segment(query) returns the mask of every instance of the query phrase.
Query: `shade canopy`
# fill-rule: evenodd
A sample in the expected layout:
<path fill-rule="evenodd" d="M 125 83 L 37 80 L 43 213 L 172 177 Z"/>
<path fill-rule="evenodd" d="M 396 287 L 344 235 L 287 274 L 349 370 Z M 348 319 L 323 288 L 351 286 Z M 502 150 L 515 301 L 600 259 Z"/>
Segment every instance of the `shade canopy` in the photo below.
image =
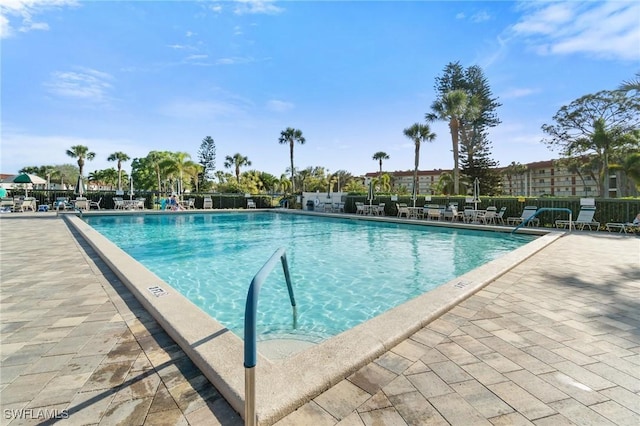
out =
<path fill-rule="evenodd" d="M 29 184 L 46 184 L 47 182 L 46 180 L 36 175 L 23 173 L 23 174 L 16 175 L 11 181 L 14 183 Z"/>

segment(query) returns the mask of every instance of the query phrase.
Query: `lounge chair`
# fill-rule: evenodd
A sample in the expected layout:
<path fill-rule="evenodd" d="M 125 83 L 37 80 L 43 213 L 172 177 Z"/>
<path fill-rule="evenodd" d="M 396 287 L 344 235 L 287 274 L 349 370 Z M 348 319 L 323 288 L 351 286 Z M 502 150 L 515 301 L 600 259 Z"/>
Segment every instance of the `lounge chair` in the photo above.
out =
<path fill-rule="evenodd" d="M 529 226 L 533 225 L 538 226 L 539 224 L 539 219 L 537 218 L 529 219 L 534 215 L 537 210 L 537 206 L 525 206 L 523 211 L 520 217 L 507 217 L 507 224 L 512 225 L 516 225 L 526 221 Z"/>
<path fill-rule="evenodd" d="M 568 220 L 556 220 L 554 225 L 558 228 L 564 228 L 571 225 L 577 229 L 584 230 L 585 226 L 592 230 L 592 226 L 595 226 L 597 231 L 600 225 L 600 223 L 594 220 L 594 215 L 596 210 L 595 206 L 582 206 L 578 216 L 575 220 L 571 222 Z"/>
<path fill-rule="evenodd" d="M 203 203 L 203 209 L 212 209 L 213 207 L 213 202 L 211 197 L 205 197 Z"/>
<path fill-rule="evenodd" d="M 92 200 L 89 201 L 89 208 L 90 210 L 93 206 L 94 207 L 98 210 L 100 210 L 100 204 L 102 200 L 102 198 L 101 196 L 97 202 Z"/>
<path fill-rule="evenodd" d="M 618 229 L 620 233 L 625 233 L 625 234 L 629 232 L 636 233 L 640 232 L 640 212 L 632 222 L 618 223 L 606 223 L 606 227 L 607 231 L 612 232 L 612 230 Z"/>
<path fill-rule="evenodd" d="M 3 212 L 10 212 L 13 210 L 14 206 L 14 199 L 10 197 L 5 197 L 0 200 L 0 211 Z"/>
<path fill-rule="evenodd" d="M 70 203 L 67 197 L 57 197 L 54 206 L 58 211 L 61 210 L 73 209 L 74 207 L 72 203 Z"/>

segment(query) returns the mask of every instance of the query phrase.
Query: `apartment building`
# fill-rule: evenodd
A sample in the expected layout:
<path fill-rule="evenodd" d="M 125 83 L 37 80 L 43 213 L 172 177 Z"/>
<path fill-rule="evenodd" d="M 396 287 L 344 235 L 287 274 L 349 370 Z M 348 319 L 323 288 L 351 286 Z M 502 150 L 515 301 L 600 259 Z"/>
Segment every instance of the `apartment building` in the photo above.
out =
<path fill-rule="evenodd" d="M 541 161 L 524 164 L 524 174 L 515 175 L 506 173 L 507 168 L 498 168 L 502 175 L 502 195 L 535 197 L 544 196 L 573 197 L 599 197 L 597 182 L 590 176 L 581 176 L 562 167 L 554 160 Z M 425 195 L 435 195 L 434 190 L 443 172 L 452 173 L 452 170 L 438 169 L 436 170 L 418 170 L 418 193 Z M 396 189 L 404 185 L 412 193 L 413 185 L 413 171 L 394 171 L 389 173 L 393 178 L 393 184 Z M 611 198 L 628 195 L 637 196 L 637 191 L 632 191 L 628 194 L 619 186 L 623 180 L 619 172 L 615 173 L 611 172 L 609 194 Z M 366 177 L 374 178 L 378 176 L 378 172 L 366 173 Z"/>
<path fill-rule="evenodd" d="M 503 181 L 503 195 L 520 195 L 533 197 L 538 196 L 551 196 L 570 197 L 574 196 L 587 197 L 595 197 L 599 195 L 597 185 L 590 175 L 581 177 L 577 174 L 569 172 L 566 168 L 559 167 L 554 160 L 543 161 L 524 164 L 526 170 L 524 174 L 518 175 L 510 175 L 506 173 L 502 173 Z M 506 168 L 500 168 L 501 172 L 505 172 Z"/>

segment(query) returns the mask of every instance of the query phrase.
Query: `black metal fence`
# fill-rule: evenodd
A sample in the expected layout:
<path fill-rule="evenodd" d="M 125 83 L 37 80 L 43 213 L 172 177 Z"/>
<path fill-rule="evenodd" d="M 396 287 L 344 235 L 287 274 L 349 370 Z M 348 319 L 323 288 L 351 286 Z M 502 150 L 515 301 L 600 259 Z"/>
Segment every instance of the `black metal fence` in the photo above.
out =
<path fill-rule="evenodd" d="M 580 198 L 538 197 L 482 197 L 477 208 L 484 209 L 489 206 L 507 207 L 504 217 L 519 217 L 525 206 L 533 205 L 539 208 L 569 208 L 576 218 L 580 210 Z M 205 197 L 213 199 L 213 209 L 230 209 L 247 208 L 247 199 L 252 199 L 258 208 L 278 207 L 280 202 L 285 199 L 289 201 L 290 206 L 294 206 L 295 197 L 278 194 L 257 194 L 248 196 L 244 194 L 200 193 L 198 194 L 183 194 L 183 200 L 194 199 L 195 208 L 203 209 Z M 594 219 L 603 225 L 609 222 L 630 222 L 640 211 L 640 199 L 599 199 L 595 199 L 596 211 Z M 58 197 L 76 198 L 72 191 L 46 190 L 29 191 L 29 195 L 36 198 L 39 204 L 53 204 Z M 374 200 L 374 204 L 385 203 L 385 214 L 392 217 L 397 214 L 396 203 L 405 203 L 410 206 L 414 204 L 410 195 L 397 197 L 393 202 L 390 195 L 377 195 Z M 423 206 L 427 204 L 449 205 L 456 202 L 461 211 L 466 204 L 466 197 L 431 196 L 428 201 L 424 196 L 418 196 L 415 206 Z M 113 209 L 115 205 L 113 198 L 118 196 L 114 191 L 89 191 L 83 195 L 92 201 L 99 202 L 101 209 Z M 161 199 L 166 196 L 160 196 L 156 193 L 139 191 L 132 198 L 145 198 L 145 209 L 160 209 Z M 552 226 L 556 219 L 568 219 L 565 212 L 547 211 L 539 215 L 541 226 Z M 352 213 L 356 212 L 355 202 L 369 203 L 366 195 L 346 195 L 345 200 L 345 212 Z M 128 200 L 129 195 L 126 193 L 120 196 Z"/>

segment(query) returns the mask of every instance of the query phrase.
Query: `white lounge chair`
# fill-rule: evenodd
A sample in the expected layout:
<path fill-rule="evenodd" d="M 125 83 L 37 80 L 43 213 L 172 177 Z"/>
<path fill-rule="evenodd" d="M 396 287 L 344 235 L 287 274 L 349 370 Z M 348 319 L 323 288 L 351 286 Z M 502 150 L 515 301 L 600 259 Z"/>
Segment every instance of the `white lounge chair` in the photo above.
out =
<path fill-rule="evenodd" d="M 594 215 L 596 210 L 595 206 L 582 206 L 577 218 L 571 222 L 568 220 L 556 220 L 554 225 L 558 228 L 564 228 L 570 225 L 577 229 L 584 230 L 585 226 L 592 230 L 592 226 L 595 226 L 596 230 L 600 227 L 600 223 L 594 220 Z"/>
<path fill-rule="evenodd" d="M 527 225 L 532 226 L 534 223 L 537 227 L 539 224 L 539 219 L 537 218 L 529 219 L 534 215 L 537 210 L 537 206 L 525 206 L 523 211 L 520 217 L 507 217 L 507 224 L 512 225 L 516 225 L 521 223 L 527 220 Z"/>
<path fill-rule="evenodd" d="M 89 208 L 90 210 L 93 206 L 94 207 L 98 210 L 100 210 L 100 204 L 102 200 L 102 198 L 101 196 L 97 202 L 92 200 L 89 201 Z"/>

